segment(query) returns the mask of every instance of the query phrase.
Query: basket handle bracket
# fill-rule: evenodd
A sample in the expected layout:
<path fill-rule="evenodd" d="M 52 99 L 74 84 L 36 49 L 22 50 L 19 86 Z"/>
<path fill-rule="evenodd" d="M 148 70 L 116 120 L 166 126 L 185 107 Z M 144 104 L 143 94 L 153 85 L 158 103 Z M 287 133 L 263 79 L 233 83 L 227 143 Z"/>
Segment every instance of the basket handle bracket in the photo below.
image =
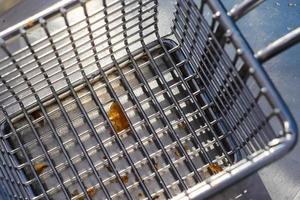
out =
<path fill-rule="evenodd" d="M 265 1 L 266 0 L 244 0 L 242 3 L 234 5 L 232 9 L 228 12 L 227 11 L 227 15 L 231 17 L 234 21 L 237 21 L 252 10 Z M 217 30 L 215 31 L 216 35 L 216 36 L 219 40 L 221 46 L 225 46 L 224 45 L 226 42 L 225 38 L 223 38 L 223 33 L 224 35 L 225 31 L 222 26 L 218 26 Z"/>
<path fill-rule="evenodd" d="M 292 31 L 276 40 L 264 48 L 258 51 L 255 55 L 259 62 L 263 63 L 267 61 L 287 49 L 295 45 L 300 42 L 300 26 Z M 265 1 L 266 0 L 245 0 L 241 3 L 233 6 L 233 7 L 227 14 L 233 19 L 231 20 L 237 21 L 240 19 L 252 10 Z M 241 76 L 246 78 L 245 75 L 247 72 L 246 66 L 242 66 L 240 70 L 240 74 Z M 219 31 L 218 35 L 219 35 L 225 32 L 224 31 L 221 26 L 220 26 L 218 31 L 217 32 Z M 225 45 L 224 44 L 224 41 L 221 40 L 221 44 Z"/>
<path fill-rule="evenodd" d="M 270 44 L 266 47 L 258 51 L 255 55 L 256 58 L 262 63 L 270 59 L 285 50 L 300 42 L 300 28 L 296 28 L 296 29 L 283 36 Z M 227 14 L 235 21 L 239 20 L 241 18 L 256 7 L 265 1 L 266 0 L 245 0 L 241 3 L 233 6 L 233 7 Z"/>
<path fill-rule="evenodd" d="M 256 58 L 262 63 L 268 60 L 287 49 L 300 42 L 300 26 L 292 31 L 278 39 L 273 42 L 266 47 L 258 51 L 255 55 Z"/>
<path fill-rule="evenodd" d="M 267 46 L 256 53 L 255 56 L 261 64 L 269 60 L 275 56 L 279 54 L 285 50 L 295 45 L 300 42 L 300 26 L 292 31 L 278 39 L 271 43 Z M 239 73 L 243 80 L 247 79 L 249 75 L 248 70 L 248 66 L 244 65 L 240 68 Z"/>
<path fill-rule="evenodd" d="M 243 17 L 245 15 L 252 10 L 265 1 L 266 0 L 245 0 L 241 3 L 233 6 L 233 7 L 228 13 L 229 17 L 230 15 L 234 21 L 236 21 Z"/>

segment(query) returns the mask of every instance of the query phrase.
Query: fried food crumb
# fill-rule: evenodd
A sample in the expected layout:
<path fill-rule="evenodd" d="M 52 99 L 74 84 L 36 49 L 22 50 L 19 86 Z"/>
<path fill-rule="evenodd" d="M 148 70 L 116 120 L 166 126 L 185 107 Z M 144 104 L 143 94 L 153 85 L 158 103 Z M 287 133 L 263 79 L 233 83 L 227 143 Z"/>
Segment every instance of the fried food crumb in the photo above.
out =
<path fill-rule="evenodd" d="M 223 171 L 223 168 L 219 165 L 215 163 L 210 163 L 208 166 L 208 170 L 211 175 L 219 173 L 219 172 Z"/>
<path fill-rule="evenodd" d="M 113 102 L 111 106 L 110 107 L 108 114 L 110 121 L 111 121 L 114 128 L 117 133 L 121 132 L 123 130 L 128 128 L 129 126 L 129 124 L 127 119 L 120 106 L 117 102 Z"/>
<path fill-rule="evenodd" d="M 48 166 L 47 164 L 43 163 L 37 163 L 35 164 L 34 165 L 35 171 L 36 171 L 39 176 Z"/>

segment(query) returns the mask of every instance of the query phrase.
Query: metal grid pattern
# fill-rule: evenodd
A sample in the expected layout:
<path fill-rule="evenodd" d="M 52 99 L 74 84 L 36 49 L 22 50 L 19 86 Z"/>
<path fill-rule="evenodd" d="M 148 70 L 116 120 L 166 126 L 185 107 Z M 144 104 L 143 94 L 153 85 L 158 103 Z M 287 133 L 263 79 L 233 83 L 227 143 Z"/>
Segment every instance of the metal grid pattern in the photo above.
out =
<path fill-rule="evenodd" d="M 126 24 L 127 38 L 131 52 L 142 45 L 137 44 L 139 40 L 143 39 L 147 41 L 151 40 L 154 30 L 153 26 L 154 22 L 153 16 L 156 5 L 151 1 L 143 1 L 140 6 L 138 1 L 130 1 L 122 2 L 116 1 L 105 8 L 103 6 L 88 13 L 88 10 L 96 6 L 94 2 L 88 7 L 83 2 L 81 9 L 71 7 L 68 12 L 65 8 L 60 9 L 56 15 L 46 21 L 41 17 L 38 22 L 30 21 L 25 25 L 17 30 L 15 38 L 7 38 L 6 42 L 2 41 L 5 48 L 2 52 L 1 69 L 3 73 L 2 77 L 23 100 L 26 107 L 35 103 L 35 99 L 27 85 L 22 83 L 23 79 L 12 63 L 11 57 L 15 58 L 14 59 L 31 81 L 34 88 L 39 95 L 43 97 L 52 92 L 47 88 L 48 84 L 44 79 L 39 67 L 40 64 L 50 73 L 49 76 L 56 91 L 68 85 L 60 82 L 62 75 L 58 73 L 57 59 L 55 53 L 58 53 L 72 83 L 78 81 L 82 76 L 79 71 L 74 66 L 79 63 L 73 51 L 72 43 L 76 43 L 80 60 L 83 66 L 88 73 L 94 73 L 97 69 L 93 51 L 97 51 L 99 58 L 100 56 L 101 66 L 105 66 L 112 62 L 110 55 L 108 42 L 102 42 L 108 40 L 107 31 L 112 33 L 109 40 L 111 44 L 116 58 L 119 58 L 126 54 L 124 43 L 123 32 L 123 25 Z M 8 95 L 7 88 L 2 84 L 1 89 L 2 93 L 1 100 L 9 113 L 12 113 L 19 109 L 18 103 L 12 95 Z M 143 23 L 143 37 L 139 38 L 138 24 Z M 40 63 L 39 65 L 31 52 L 33 48 Z M 51 43 L 50 39 L 55 43 L 55 49 L 49 49 Z M 93 37 L 94 45 L 89 42 L 91 35 Z M 125 19 L 122 18 L 122 12 L 126 12 Z M 139 22 L 139 14 L 144 18 Z M 76 42 L 72 42 L 69 33 Z M 141 13 L 139 13 L 140 7 L 142 7 Z M 47 35 L 52 35 L 49 39 Z M 91 48 L 96 48 L 92 51 L 91 52 Z M 109 26 L 105 25 L 109 22 Z M 26 44 L 30 44 L 31 48 Z"/>
<path fill-rule="evenodd" d="M 209 176 L 205 167 L 206 161 L 202 156 L 200 146 L 206 149 L 204 155 L 209 154 L 221 164 L 227 165 L 228 161 L 214 140 L 209 142 L 210 136 L 205 123 L 199 124 L 200 114 L 196 107 L 190 105 L 191 99 L 185 89 L 180 86 L 181 82 L 174 69 L 167 65 L 162 51 L 157 44 L 149 53 L 154 62 L 151 62 L 145 54 L 139 59 L 131 58 L 132 64 L 110 69 L 104 76 L 91 80 L 87 78 L 83 86 L 75 88 L 70 84 L 71 95 L 61 99 L 57 97 L 56 102 L 46 106 L 40 105 L 40 117 L 31 124 L 23 118 L 15 123 L 16 131 L 20 133 L 21 145 L 13 142 L 16 136 L 11 134 L 6 135 L 6 139 L 13 148 L 11 152 L 19 158 L 23 158 L 22 149 L 23 147 L 33 163 L 53 163 L 54 168 L 39 175 L 41 182 L 48 188 L 47 193 L 53 199 L 62 198 L 64 191 L 71 193 L 76 190 L 93 187 L 101 190 L 96 197 L 119 198 L 123 192 L 128 197 L 138 198 L 140 194 L 147 197 L 156 196 L 169 198 Z M 117 101 L 123 106 L 131 123 L 131 128 L 124 133 L 116 133 L 113 128 L 106 112 L 112 101 Z M 178 104 L 186 119 L 176 110 L 176 106 L 170 98 L 159 77 L 164 77 L 166 82 Z M 26 163 L 26 158 L 23 162 L 19 163 L 20 168 L 29 177 L 33 177 Z M 151 63 L 159 65 L 159 71 L 152 71 Z M 132 183 L 124 184 L 122 177 L 127 176 Z M 30 184 L 39 191 L 39 184 L 35 181 Z M 186 130 L 186 123 L 192 128 L 193 134 Z M 183 67 L 185 62 L 179 61 L 176 66 Z M 60 177 L 64 184 L 55 185 Z M 37 114 L 26 113 L 29 118 Z M 194 80 L 191 75 L 186 80 Z M 48 149 L 47 153 L 43 152 L 42 148 Z M 208 106 L 204 106 L 200 109 L 206 110 Z M 83 181 L 84 185 L 80 186 L 79 181 Z M 178 47 L 171 49 L 175 53 Z M 196 133 L 198 140 L 193 139 Z M 213 120 L 210 124 L 217 123 Z M 82 144 L 79 148 L 76 144 Z M 35 131 L 37 135 L 31 134 Z M 125 192 L 130 189 L 130 193 Z"/>
<path fill-rule="evenodd" d="M 198 5 L 189 0 L 177 1 L 171 38 L 177 42 L 160 37 L 157 22 L 157 1 L 149 0 L 125 0 L 108 3 L 104 1 L 70 1 L 63 7 L 56 8 L 7 32 L 1 34 L 0 71 L 0 105 L 1 109 L 0 144 L 0 180 L 11 199 L 165 199 L 188 194 L 192 187 L 205 182 L 213 175 L 208 166 L 214 163 L 224 169 L 236 166 L 241 159 L 257 155 L 268 150 L 273 144 L 269 142 L 288 133 L 284 128 L 285 117 L 274 102 L 263 83 L 261 74 L 257 74 L 248 64 L 242 49 L 238 48 L 231 37 L 233 33 L 226 29 L 219 18 L 219 13 L 215 11 L 215 1 L 202 2 Z M 108 112 L 112 103 L 118 103 L 130 126 L 118 133 L 109 118 Z M 39 173 L 34 166 L 38 163 L 44 163 L 48 167 Z"/>
<path fill-rule="evenodd" d="M 225 121 L 224 127 L 228 130 L 227 135 L 233 135 L 238 148 L 242 150 L 245 155 L 249 155 L 267 146 L 267 143 L 276 137 L 268 122 L 275 114 L 273 108 L 266 108 L 271 103 L 266 101 L 262 102 L 264 91 L 259 88 L 256 84 L 255 80 L 243 80 L 238 71 L 237 68 L 243 65 L 239 55 L 239 51 L 235 50 L 231 43 L 223 49 L 216 37 L 213 33 L 209 25 L 209 20 L 214 31 L 217 27 L 215 19 L 208 20 L 212 15 L 207 14 L 206 17 L 199 12 L 199 9 L 204 13 L 209 9 L 202 3 L 200 9 L 191 1 L 178 1 L 173 30 L 182 47 L 184 54 L 188 57 L 189 63 L 199 78 L 199 84 L 204 86 L 210 97 L 215 104 L 212 113 L 218 113 Z M 259 106 L 260 102 L 262 107 L 266 109 L 264 113 Z M 228 56 L 232 54 L 232 59 Z M 257 90 L 254 95 L 253 90 Z"/>

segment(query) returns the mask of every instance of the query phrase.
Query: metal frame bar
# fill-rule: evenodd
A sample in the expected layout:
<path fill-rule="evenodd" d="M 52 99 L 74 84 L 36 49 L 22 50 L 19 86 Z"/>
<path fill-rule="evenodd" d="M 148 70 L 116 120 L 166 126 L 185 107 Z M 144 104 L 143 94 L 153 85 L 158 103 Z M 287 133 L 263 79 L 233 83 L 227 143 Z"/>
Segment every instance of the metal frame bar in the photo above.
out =
<path fill-rule="evenodd" d="M 264 95 L 268 98 L 269 102 L 274 106 L 278 107 L 280 111 L 280 117 L 284 122 L 283 127 L 284 135 L 279 138 L 273 139 L 271 143 L 268 144 L 269 148 L 263 152 L 244 161 L 231 167 L 208 182 L 201 183 L 188 191 L 187 194 L 179 195 L 175 199 L 195 198 L 196 197 L 202 199 L 211 195 L 231 184 L 252 173 L 271 162 L 277 159 L 289 151 L 296 143 L 298 130 L 295 122 L 287 107 L 280 96 L 269 78 L 255 57 L 250 47 L 230 17 L 226 13 L 226 11 L 222 4 L 217 0 L 208 0 L 207 2 L 214 14 L 216 20 L 225 27 L 226 31 L 230 30 L 230 34 L 228 36 L 237 49 L 241 49 L 240 55 L 248 66 L 251 66 L 250 70 L 250 74 L 256 78 L 264 88 L 263 91 L 267 91 Z"/>
<path fill-rule="evenodd" d="M 297 127 L 289 111 L 259 62 L 263 62 L 267 60 L 300 41 L 300 28 L 295 30 L 259 52 L 255 55 L 234 23 L 264 0 L 246 0 L 228 12 L 219 0 L 205 0 L 198 9 L 191 0 L 177 1 L 173 31 L 180 45 L 170 50 L 158 32 L 157 19 L 157 0 L 119 1 L 121 5 L 112 12 L 119 12 L 123 14 L 110 20 L 108 10 L 119 3 L 115 1 L 109 5 L 103 0 L 103 8 L 91 14 L 87 10 L 85 2 L 68 1 L 48 9 L 33 17 L 33 24 L 41 26 L 47 36 L 31 44 L 27 35 L 26 20 L 0 33 L 1 48 L 8 56 L 0 60 L 0 64 L 9 61 L 15 66 L 14 72 L 19 72 L 18 76 L 6 80 L 7 73 L 0 75 L 1 84 L 11 96 L 0 99 L 0 106 L 6 122 L 12 128 L 8 135 L 0 135 L 1 161 L 0 173 L 6 177 L 5 186 L 16 198 L 25 196 L 30 199 L 33 195 L 29 188 L 31 183 L 36 182 L 41 191 L 35 199 L 44 198 L 49 199 L 51 193 L 61 189 L 67 199 L 71 196 L 66 186 L 76 180 L 82 191 L 78 195 L 91 199 L 82 180 L 88 172 L 93 172 L 97 180 L 96 188 L 101 188 L 108 200 L 124 193 L 129 199 L 133 199 L 130 188 L 139 186 L 147 198 L 155 198 L 156 194 L 163 193 L 168 198 L 175 197 L 169 188 L 178 184 L 182 193 L 174 198 L 205 198 L 280 157 L 294 146 L 297 138 Z M 135 124 L 129 123 L 130 130 L 122 131 L 127 133 L 131 131 L 135 142 L 133 146 L 127 148 L 113 126 L 104 108 L 111 100 L 104 102 L 97 96 L 95 89 L 89 78 L 97 75 L 106 82 L 99 87 L 105 87 L 110 95 L 121 107 L 122 112 L 135 109 L 137 113 L 144 121 Z M 48 74 L 47 70 L 59 67 L 73 100 L 66 104 L 75 103 L 81 112 L 76 118 L 83 117 L 89 128 L 80 134 L 76 129 L 59 95 L 64 91 L 53 87 L 58 80 L 50 81 L 50 78 L 58 73 Z M 38 92 L 49 86 L 53 97 L 70 129 L 74 138 L 64 143 L 53 123 L 44 103 L 48 98 L 41 99 Z M 46 121 L 55 137 L 57 144 L 53 149 L 46 149 L 42 142 L 47 136 L 40 137 L 36 127 L 37 121 L 31 121 L 29 108 L 23 104 L 23 99 L 32 96 L 37 100 L 30 105 L 42 110 L 42 119 Z M 137 61 L 137 57 L 129 47 L 138 42 L 142 47 L 143 54 L 149 59 L 143 66 L 149 65 L 155 75 L 151 78 L 157 81 L 161 89 L 160 94 L 164 95 L 172 105 L 164 109 L 159 103 L 157 93 L 153 92 Z M 127 91 L 120 95 L 116 92 L 107 76 L 106 66 L 101 66 L 99 52 L 110 51 L 105 57 L 113 62 L 107 68 L 114 69 L 119 75 L 118 79 Z M 104 117 L 103 125 L 108 124 L 113 133 L 112 137 L 106 140 L 101 139 L 89 115 L 92 110 L 98 110 Z M 123 171 L 132 171 L 138 182 L 128 185 L 124 184 L 120 173 L 115 166 L 114 159 L 122 155 L 130 165 Z M 207 180 L 201 173 L 210 163 L 215 163 L 219 159 L 226 159 L 230 166 L 224 171 Z M 19 106 L 28 125 L 15 129 L 12 115 L 5 110 L 15 105 Z M 79 39 L 88 37 L 91 49 L 76 50 L 86 42 L 77 43 L 72 28 L 81 23 L 87 24 L 79 30 L 87 29 L 88 33 L 81 35 Z M 157 154 L 163 157 L 167 165 L 160 169 L 156 168 L 153 159 L 155 155 L 149 153 L 144 141 L 153 141 L 158 149 Z M 43 75 L 48 85 L 36 91 L 26 73 L 40 68 L 40 73 L 34 76 Z M 71 25 L 66 16 L 67 10 L 79 5 L 83 9 L 85 18 Z M 47 19 L 56 15 L 62 15 L 66 27 L 50 33 L 46 24 Z M 140 83 L 137 87 L 141 87 L 147 98 L 141 103 L 126 77 L 130 73 L 134 73 Z M 6 46 L 5 41 L 18 35 L 23 38 L 27 46 L 15 52 L 10 52 Z M 33 161 L 46 158 L 52 171 L 39 175 L 35 172 Z M 52 173 L 60 184 L 56 187 L 46 190 L 39 176 L 45 176 Z M 71 158 L 64 145 L 73 141 L 78 142 L 83 153 Z M 125 49 L 132 71 L 124 73 L 121 66 L 123 61 L 118 60 L 115 55 Z M 253 96 L 245 82 L 248 76 L 252 76 L 261 88 L 258 96 Z M 164 51 L 158 56 L 153 56 L 146 38 L 154 35 L 157 39 L 157 46 Z M 89 133 L 94 136 L 99 145 L 88 149 L 82 144 L 81 136 Z M 123 190 L 111 195 L 104 183 L 115 177 Z M 94 149 L 99 149 L 105 154 L 106 161 L 95 165 L 89 154 Z M 43 154 L 32 160 L 26 153 L 26 148 L 37 144 L 41 147 Z M 68 160 L 56 167 L 50 156 L 58 148 Z M 24 83 L 10 84 L 18 78 L 22 78 L 31 93 L 23 96 L 13 90 Z M 283 125 L 282 135 L 276 134 L 268 122 L 273 117 L 277 117 Z M 181 84 L 190 95 L 178 101 L 171 90 Z M 103 180 L 97 170 L 106 165 L 106 162 L 112 167 L 113 177 Z M 257 104 L 261 97 L 265 97 L 273 110 L 267 117 Z M 33 132 L 35 139 L 23 145 L 19 132 L 28 128 Z M 88 169 L 80 174 L 75 165 L 76 158 L 86 158 L 89 165 Z M 198 110 L 186 115 L 179 103 L 191 100 Z M 206 148 L 210 145 L 218 145 L 223 155 L 219 158 L 211 158 Z M 178 137 L 173 126 L 183 122 L 190 133 L 184 137 Z M 162 188 L 153 195 L 145 181 L 154 177 Z M 146 177 L 141 177 L 137 163 L 148 163 L 153 172 Z M 194 130 L 188 118 L 192 116 L 200 116 L 206 125 Z M 237 50 L 232 61 L 223 48 L 224 42 L 231 42 Z M 116 141 L 120 151 L 111 158 L 105 146 L 111 141 Z M 208 5 L 213 15 L 211 29 L 202 15 L 204 5 Z M 24 183 L 20 173 L 27 164 L 33 173 L 34 178 Z M 88 111 L 83 105 L 82 97 L 90 94 L 96 106 Z M 141 139 L 135 127 L 145 123 L 147 129 L 152 135 Z M 99 21 L 103 20 L 105 24 L 92 31 L 91 26 L 96 23 L 89 20 L 102 12 L 105 17 L 100 17 Z M 66 166 L 70 167 L 75 176 L 63 181 L 59 173 Z M 138 162 L 134 162 L 129 153 L 136 148 L 140 148 L 144 158 Z M 199 138 L 203 130 L 209 130 L 214 140 L 203 144 Z M 163 73 L 179 74 L 177 82 L 170 87 Z M 206 164 L 200 168 L 196 167 L 192 157 L 202 153 Z M 152 102 L 156 112 L 148 117 L 143 108 L 144 102 Z M 169 185 L 164 181 L 162 174 L 165 170 L 169 170 L 176 181 Z M 121 95 L 125 95 L 136 105 L 126 109 L 121 105 Z M 150 120 L 159 116 L 164 126 L 162 130 L 156 131 Z M 190 172 L 182 177 L 175 165 L 183 161 Z M 165 112 L 175 108 L 179 118 L 175 123 L 170 121 Z M 133 9 L 139 13 L 129 19 L 126 16 L 125 7 L 137 3 Z M 14 149 L 8 149 L 5 140 L 15 136 L 19 147 Z M 18 59 L 19 55 L 29 50 L 34 59 L 23 65 L 19 64 L 28 54 Z M 160 70 L 157 61 L 160 57 L 170 64 L 170 69 L 164 71 Z M 180 149 L 181 157 L 174 162 L 169 155 L 173 147 Z M 24 154 L 26 162 L 21 164 L 15 163 L 13 156 L 19 151 Z M 192 153 L 185 151 L 183 143 L 190 139 L 196 148 Z M 231 156 L 242 151 L 247 159 L 234 164 L 237 160 L 232 160 Z M 96 39 L 105 36 L 107 45 L 99 50 Z M 164 146 L 160 138 L 164 133 L 172 139 L 171 144 Z M 42 42 L 49 42 L 52 51 L 40 56 L 39 53 L 50 46 L 43 45 L 36 49 Z M 81 96 L 77 94 L 77 84 L 88 88 L 88 92 Z M 83 67 L 97 65 L 97 70 L 88 76 Z M 62 57 L 70 53 L 74 54 L 66 60 L 77 60 L 66 67 Z M 185 181 L 190 176 L 199 183 L 190 188 Z M 236 143 L 233 149 L 228 150 L 223 141 L 232 140 Z M 185 58 L 182 62 L 176 63 L 172 56 L 172 52 Z M 68 77 L 80 71 L 82 79 L 73 81 Z M 243 60 L 244 64 L 238 73 L 236 66 L 239 57 Z M 58 62 L 46 69 L 42 66 L 55 60 Z M 139 35 L 139 39 L 129 43 L 129 37 Z M 121 25 L 122 31 L 112 35 L 113 30 Z M 36 62 L 35 68 L 26 71 L 22 70 Z M 137 25 L 139 30 L 129 34 L 129 30 Z M 106 30 L 99 35 L 94 36 L 94 30 Z M 91 58 L 95 60 L 84 66 L 82 62 Z M 128 26 L 129 21 L 138 19 L 138 23 Z M 212 32 L 217 24 L 223 31 Z M 108 25 L 117 20 L 122 21 L 113 27 Z M 12 103 L 1 105 L 10 98 L 15 99 Z M 44 62 L 40 60 L 53 53 L 52 57 Z M 68 42 L 58 47 L 57 42 L 67 40 Z M 118 44 L 125 44 L 117 50 L 112 48 Z M 55 38 L 66 29 L 68 34 Z M 112 42 L 119 35 L 124 37 L 120 40 Z M 88 52 L 93 54 L 83 57 L 78 56 Z M 154 14 L 145 17 L 148 11 L 154 11 Z M 152 29 L 148 34 L 143 33 L 144 29 Z M 147 20 L 153 20 L 149 25 L 143 25 Z M 71 49 L 59 52 L 71 44 Z M 72 71 L 68 70 L 78 65 L 78 69 Z M 0 68 L 1 71 L 10 64 Z M 126 118 L 130 123 L 130 119 L 126 114 Z M 153 2 L 151 7 L 145 8 Z"/>

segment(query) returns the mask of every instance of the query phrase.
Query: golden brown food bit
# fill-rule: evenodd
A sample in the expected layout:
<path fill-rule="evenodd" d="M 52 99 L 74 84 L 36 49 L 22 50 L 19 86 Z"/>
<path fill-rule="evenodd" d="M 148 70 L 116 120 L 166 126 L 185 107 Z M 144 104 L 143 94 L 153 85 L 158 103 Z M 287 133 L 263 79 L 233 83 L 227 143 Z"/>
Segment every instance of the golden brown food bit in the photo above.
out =
<path fill-rule="evenodd" d="M 156 195 L 152 197 L 152 200 L 158 200 L 159 199 L 159 195 Z"/>
<path fill-rule="evenodd" d="M 208 166 L 208 170 L 211 175 L 219 173 L 219 172 L 223 171 L 223 168 L 219 165 L 215 163 L 210 163 Z"/>
<path fill-rule="evenodd" d="M 129 177 L 127 172 L 125 175 L 123 175 L 120 177 L 122 182 L 125 184 L 127 184 L 129 180 Z M 118 182 L 118 178 L 116 177 L 115 177 L 109 182 L 113 183 L 117 183 Z"/>
<path fill-rule="evenodd" d="M 124 184 L 127 184 L 129 180 L 128 174 L 124 174 L 126 175 L 121 176 L 121 179 Z"/>
<path fill-rule="evenodd" d="M 34 25 L 34 21 L 33 20 L 29 20 L 28 22 L 27 20 L 26 27 L 26 28 L 30 28 Z"/>
<path fill-rule="evenodd" d="M 90 187 L 87 189 L 87 193 L 90 198 L 94 197 L 96 195 L 97 191 L 94 187 Z"/>
<path fill-rule="evenodd" d="M 178 128 L 179 128 L 183 129 L 186 128 L 186 125 L 184 121 L 178 123 Z"/>
<path fill-rule="evenodd" d="M 37 174 L 39 175 L 49 166 L 47 164 L 43 163 L 38 163 L 34 164 L 34 167 Z"/>
<path fill-rule="evenodd" d="M 181 155 L 178 149 L 176 147 L 174 154 L 175 152 L 176 159 L 178 159 L 182 156 Z"/>
<path fill-rule="evenodd" d="M 142 192 L 139 192 L 138 195 L 139 198 L 142 198 L 144 196 Z"/>
<path fill-rule="evenodd" d="M 110 107 L 108 114 L 110 121 L 111 121 L 114 128 L 117 133 L 123 130 L 128 128 L 129 126 L 128 120 L 127 119 L 120 106 L 117 102 L 113 102 L 111 106 Z"/>

